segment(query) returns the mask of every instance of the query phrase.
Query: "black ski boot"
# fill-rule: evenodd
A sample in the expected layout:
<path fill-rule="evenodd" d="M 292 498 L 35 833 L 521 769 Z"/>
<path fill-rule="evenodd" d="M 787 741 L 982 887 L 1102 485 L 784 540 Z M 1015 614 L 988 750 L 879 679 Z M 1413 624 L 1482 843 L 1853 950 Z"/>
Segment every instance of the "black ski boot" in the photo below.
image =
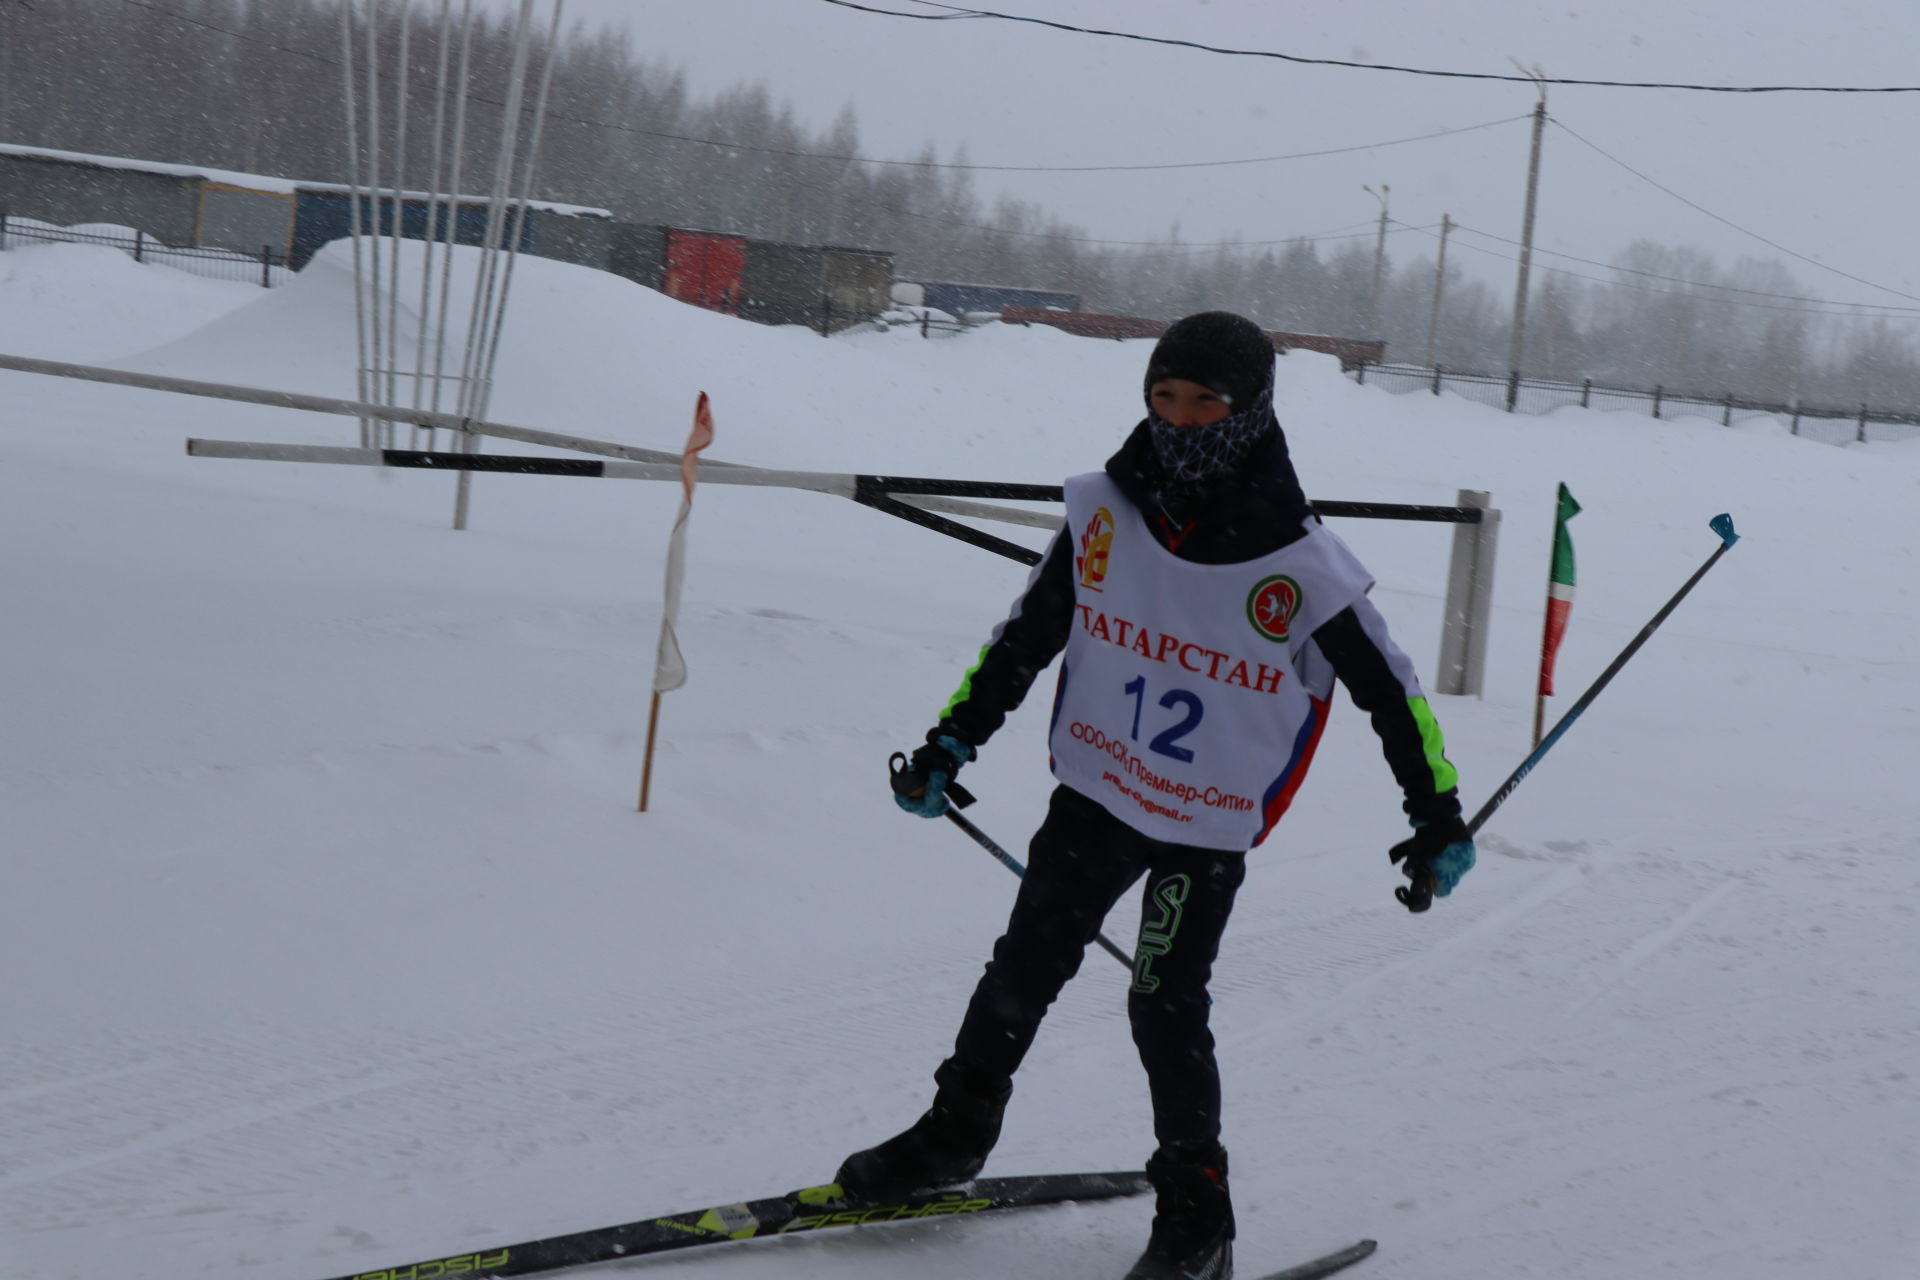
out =
<path fill-rule="evenodd" d="M 844 1161 L 835 1177 L 849 1202 L 870 1204 L 897 1199 L 916 1191 L 967 1181 L 979 1172 L 1000 1134 L 1003 1113 L 1011 1092 L 1011 1078 L 974 1072 L 949 1058 L 933 1074 L 938 1088 L 932 1105 L 910 1128 L 877 1146 L 853 1154 Z"/>
<path fill-rule="evenodd" d="M 1232 1245 L 1235 1229 L 1227 1178 L 1227 1152 L 1216 1142 L 1188 1142 L 1163 1144 L 1147 1162 L 1146 1173 L 1158 1196 L 1149 1246 L 1127 1274 L 1126 1280 L 1232 1280 Z"/>

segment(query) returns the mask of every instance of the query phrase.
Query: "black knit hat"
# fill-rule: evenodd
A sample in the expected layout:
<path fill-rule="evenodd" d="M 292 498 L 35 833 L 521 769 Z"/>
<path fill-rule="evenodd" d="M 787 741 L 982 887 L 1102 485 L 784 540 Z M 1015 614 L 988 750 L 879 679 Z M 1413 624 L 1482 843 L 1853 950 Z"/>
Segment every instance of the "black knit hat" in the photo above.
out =
<path fill-rule="evenodd" d="M 1203 385 L 1222 397 L 1236 414 L 1249 407 L 1272 382 L 1276 349 L 1269 335 L 1252 321 L 1230 312 L 1210 311 L 1187 316 L 1171 325 L 1159 340 L 1149 360 L 1143 387 L 1149 392 L 1155 383 L 1172 377 Z"/>

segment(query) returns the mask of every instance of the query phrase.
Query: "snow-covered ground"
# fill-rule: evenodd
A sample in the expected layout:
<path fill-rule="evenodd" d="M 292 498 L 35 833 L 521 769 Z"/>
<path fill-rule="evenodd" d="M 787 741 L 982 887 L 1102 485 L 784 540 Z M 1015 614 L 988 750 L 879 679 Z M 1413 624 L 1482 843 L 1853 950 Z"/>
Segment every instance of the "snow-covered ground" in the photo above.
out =
<path fill-rule="evenodd" d="M 917 1115 L 1016 881 L 952 827 L 900 815 L 883 783 L 887 753 L 913 744 L 1023 580 L 1023 567 L 829 496 L 709 485 L 697 497 L 682 634 L 693 678 L 665 700 L 651 814 L 634 812 L 673 485 L 521 476 L 479 477 L 470 532 L 451 533 L 449 476 L 185 457 L 186 436 L 355 444 L 351 421 L 0 373 L 0 973 L 0 1276 L 308 1280 L 802 1186 Z M 1717 544 L 1706 520 L 1728 510 L 1744 537 L 1487 826 L 1478 870 L 1423 918 L 1398 907 L 1384 850 L 1404 832 L 1394 788 L 1363 720 L 1343 705 L 1293 812 L 1254 858 L 1215 986 L 1245 1276 L 1372 1235 L 1374 1280 L 1681 1275 L 1700 1280 L 1910 1280 L 1920 1272 L 1920 860 L 1911 777 L 1920 758 L 1919 444 L 1834 447 L 1747 425 L 1564 411 L 1540 419 L 1352 385 L 1322 356 L 1284 359 L 1280 408 L 1311 496 L 1433 503 L 1484 488 L 1504 512 L 1487 696 L 1435 699 L 1472 807 L 1526 754 L 1555 483 L 1576 493 L 1580 592 L 1559 666 L 1563 696 L 1578 693 Z M 955 337 L 769 329 L 690 308 L 604 273 L 523 259 L 491 417 L 677 450 L 700 389 L 714 397 L 718 459 L 771 466 L 1048 482 L 1098 465 L 1138 415 L 1144 345 L 996 326 Z M 0 350 L 337 395 L 353 391 L 352 291 L 337 247 L 282 290 L 215 284 L 76 245 L 0 253 Z M 607 1269 L 714 1279 L 1119 1275 L 1144 1241 L 1149 1205 L 1128 1200 L 965 1222 L 728 1246 Z M 1094 951 L 1023 1069 L 993 1172 L 1138 1166 L 1152 1145 L 1117 964 Z M 1448 528 L 1348 520 L 1338 526 L 1380 578 L 1375 595 L 1429 679 L 1437 656 Z M 1048 793 L 1040 692 L 967 772 L 980 825 L 1019 851 Z"/>

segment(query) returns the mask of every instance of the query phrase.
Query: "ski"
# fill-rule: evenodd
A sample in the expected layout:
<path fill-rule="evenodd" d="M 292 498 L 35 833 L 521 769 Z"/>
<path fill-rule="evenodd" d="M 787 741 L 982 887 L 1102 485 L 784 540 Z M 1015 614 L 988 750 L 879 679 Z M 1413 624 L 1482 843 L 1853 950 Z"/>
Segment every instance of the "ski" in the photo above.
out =
<path fill-rule="evenodd" d="M 988 1211 L 1135 1195 L 1150 1189 L 1143 1172 L 1119 1171 L 982 1178 L 949 1189 L 918 1194 L 878 1205 L 850 1205 L 834 1183 L 768 1198 L 689 1211 L 618 1225 L 354 1273 L 336 1280 L 437 1280 L 441 1277 L 495 1277 L 518 1276 L 696 1246 L 835 1228 L 973 1215 Z"/>
<path fill-rule="evenodd" d="M 1261 1276 L 1257 1280 L 1321 1280 L 1365 1259 L 1377 1249 L 1377 1242 L 1369 1239 L 1360 1241 L 1346 1248 L 1284 1270 Z"/>

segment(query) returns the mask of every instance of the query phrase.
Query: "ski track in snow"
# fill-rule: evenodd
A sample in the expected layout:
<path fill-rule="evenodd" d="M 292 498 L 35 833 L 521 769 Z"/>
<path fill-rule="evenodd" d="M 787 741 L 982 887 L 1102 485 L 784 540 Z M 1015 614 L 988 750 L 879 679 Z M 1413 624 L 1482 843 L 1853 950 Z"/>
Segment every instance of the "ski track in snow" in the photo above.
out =
<path fill-rule="evenodd" d="M 81 1230 L 107 1216 L 143 1228 L 199 1230 L 202 1217 L 233 1217 L 235 1229 L 297 1228 L 303 1191 L 399 1178 L 407 1185 L 483 1163 L 494 1171 L 549 1167 L 609 1140 L 582 1125 L 581 1111 L 638 1144 L 726 1144 L 733 1125 L 710 1105 L 710 1081 L 688 1077 L 682 1066 L 748 1043 L 775 1047 L 786 1062 L 818 1064 L 845 1053 L 883 1055 L 902 1038 L 900 1006 L 920 1008 L 919 1029 L 944 1033 L 966 985 L 947 963 L 932 963 L 828 1000 L 796 983 L 728 1003 L 706 993 L 671 1002 L 638 998 L 596 1011 L 585 1032 L 574 1019 L 507 1028 L 505 1050 L 456 1039 L 390 1043 L 382 1056 L 406 1067 L 368 1070 L 363 1049 L 318 1043 L 275 1045 L 264 1063 L 256 1045 L 162 1045 L 167 1057 L 54 1088 L 11 1089 L 0 1101 L 8 1171 L 0 1179 L 16 1231 Z M 1579 1057 L 1606 993 L 1674 947 L 1734 947 L 1756 924 L 1740 906 L 1751 885 L 1725 877 L 1701 892 L 1697 872 L 1678 878 L 1687 892 L 1639 905 L 1650 925 L 1612 952 L 1587 955 L 1562 970 L 1586 975 L 1555 1018 L 1535 1016 L 1523 1055 L 1489 1064 L 1509 1118 L 1475 1133 L 1484 1164 L 1463 1181 L 1471 1191 L 1412 1197 L 1402 1216 L 1474 1220 L 1537 1209 L 1543 1202 L 1524 1158 L 1511 1184 L 1497 1177 L 1499 1153 L 1590 1150 L 1612 1129 L 1708 1105 L 1752 1112 L 1744 1127 L 1765 1129 L 1780 1095 L 1879 1076 L 1893 1082 L 1912 1050 L 1867 1034 L 1859 1044 L 1826 1043 L 1818 1052 L 1753 1042 L 1727 1061 L 1702 1063 L 1685 1044 L 1683 1078 L 1645 1081 L 1627 1097 L 1612 1088 L 1588 1098 L 1570 1086 L 1599 1065 Z M 1267 1050 L 1299 1042 L 1349 1047 L 1330 1064 L 1336 1076 L 1360 1069 L 1381 1082 L 1433 1069 L 1431 1042 L 1419 1039 L 1382 1058 L 1396 1037 L 1369 1023 L 1376 993 L 1437 969 L 1480 969 L 1543 939 L 1513 929 L 1590 879 L 1577 867 L 1548 868 L 1511 901 L 1488 909 L 1433 948 L 1402 942 L 1328 956 L 1329 940 L 1354 927 L 1353 914 L 1300 924 L 1269 940 L 1257 918 L 1234 941 L 1257 964 L 1230 967 L 1217 994 L 1229 1006 L 1254 991 L 1299 990 L 1302 1006 L 1248 1034 L 1240 1017 L 1224 1019 L 1223 1056 L 1236 1076 Z M 1053 1039 L 1105 1022 L 1112 1051 L 1122 1052 L 1121 977 L 1095 964 L 1077 986 L 1090 995 L 1049 1027 Z M 808 1266 L 891 1267 L 898 1244 L 839 1242 L 801 1251 Z M 1580 1193 L 1642 1179 L 1664 1159 L 1614 1155 L 1568 1184 Z M 1237 1096 L 1235 1127 L 1258 1132 L 1297 1120 L 1291 1106 Z M 757 1263 L 697 1260 L 705 1274 L 781 1274 L 793 1251 L 762 1249 Z M 206 1190 L 162 1208 L 151 1201 L 153 1181 L 187 1174 Z M 1413 1096 L 1439 1102 L 1464 1081 L 1430 1074 Z M 1299 1174 L 1254 1155 L 1252 1187 Z M 1394 1136 L 1397 1145 L 1439 1146 L 1418 1123 Z M 1099 1206 L 1078 1216 L 1128 1222 L 1119 1206 Z M 289 1143 L 305 1153 L 298 1165 L 277 1161 Z M 56 1114 L 36 1117 L 36 1104 L 58 1098 Z M 262 1069 L 295 1058 L 303 1071 Z M 933 986 L 945 1003 L 913 1000 Z M 1809 850 L 1796 841 L 1775 856 Z M 1293 1231 L 1266 1246 L 1288 1248 Z"/>

